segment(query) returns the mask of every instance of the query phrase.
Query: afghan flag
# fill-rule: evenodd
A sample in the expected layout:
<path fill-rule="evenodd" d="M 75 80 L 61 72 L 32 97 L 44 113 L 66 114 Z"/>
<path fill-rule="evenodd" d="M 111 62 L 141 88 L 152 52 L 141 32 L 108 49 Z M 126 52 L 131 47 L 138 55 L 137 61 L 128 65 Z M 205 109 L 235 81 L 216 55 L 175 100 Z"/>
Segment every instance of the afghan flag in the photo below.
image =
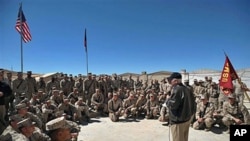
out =
<path fill-rule="evenodd" d="M 239 78 L 230 60 L 226 54 L 225 53 L 226 58 L 222 72 L 219 85 L 222 89 L 225 95 L 228 95 L 229 94 L 229 90 L 232 91 L 233 89 L 233 85 L 232 81 Z"/>

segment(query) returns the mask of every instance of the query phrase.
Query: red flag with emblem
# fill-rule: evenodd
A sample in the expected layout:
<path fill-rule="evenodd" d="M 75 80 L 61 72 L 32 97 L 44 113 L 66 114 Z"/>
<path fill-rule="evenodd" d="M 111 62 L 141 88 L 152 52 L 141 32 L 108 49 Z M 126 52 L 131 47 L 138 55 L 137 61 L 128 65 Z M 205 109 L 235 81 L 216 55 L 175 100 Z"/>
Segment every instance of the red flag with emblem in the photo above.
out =
<path fill-rule="evenodd" d="M 223 91 L 225 95 L 228 95 L 229 93 L 230 92 L 225 90 L 233 90 L 233 85 L 232 81 L 239 78 L 230 60 L 226 54 L 225 53 L 226 58 L 223 69 L 221 75 L 220 82 L 219 84 Z"/>

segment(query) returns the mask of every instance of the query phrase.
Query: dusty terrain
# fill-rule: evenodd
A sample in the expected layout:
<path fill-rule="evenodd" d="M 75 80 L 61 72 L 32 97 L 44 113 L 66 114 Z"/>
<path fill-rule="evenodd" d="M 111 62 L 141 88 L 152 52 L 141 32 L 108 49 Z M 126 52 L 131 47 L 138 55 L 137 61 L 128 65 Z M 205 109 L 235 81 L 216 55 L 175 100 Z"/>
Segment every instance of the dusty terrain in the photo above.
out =
<path fill-rule="evenodd" d="M 123 118 L 118 122 L 115 123 L 110 121 L 109 117 L 102 117 L 100 118 L 92 118 L 91 123 L 87 123 L 81 126 L 81 131 L 78 137 L 78 141 L 96 141 L 100 140 L 107 141 L 160 141 L 171 141 L 172 139 L 171 135 L 169 131 L 169 126 L 163 125 L 165 124 L 157 120 L 153 120 L 142 119 L 136 120 L 130 119 L 126 120 Z M 189 136 L 189 141 L 229 141 L 229 134 L 225 133 L 225 129 L 220 129 L 217 127 L 213 127 L 211 131 L 207 132 L 202 130 L 195 130 L 190 127 Z M 244 104 L 245 104 L 250 112 L 250 101 L 245 100 Z"/>

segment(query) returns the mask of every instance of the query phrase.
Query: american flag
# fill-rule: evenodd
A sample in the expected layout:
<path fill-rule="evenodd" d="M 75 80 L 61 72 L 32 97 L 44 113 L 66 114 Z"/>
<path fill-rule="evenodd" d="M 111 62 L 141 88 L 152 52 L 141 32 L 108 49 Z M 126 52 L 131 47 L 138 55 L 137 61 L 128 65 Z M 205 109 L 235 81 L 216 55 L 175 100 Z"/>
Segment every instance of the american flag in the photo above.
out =
<path fill-rule="evenodd" d="M 26 43 L 30 41 L 31 41 L 32 38 L 31 35 L 28 24 L 27 25 L 26 19 L 22 10 L 22 6 L 20 6 L 17 19 L 15 27 L 17 31 L 21 34 L 23 41 Z"/>

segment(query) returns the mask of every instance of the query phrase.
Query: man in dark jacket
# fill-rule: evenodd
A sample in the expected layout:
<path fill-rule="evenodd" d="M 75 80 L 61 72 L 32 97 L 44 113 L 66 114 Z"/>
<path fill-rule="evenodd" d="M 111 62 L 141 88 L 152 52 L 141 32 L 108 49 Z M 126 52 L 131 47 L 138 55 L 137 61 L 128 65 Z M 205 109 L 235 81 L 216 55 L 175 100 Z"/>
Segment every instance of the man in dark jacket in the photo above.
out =
<path fill-rule="evenodd" d="M 169 82 L 172 86 L 171 94 L 169 100 L 167 101 L 167 105 L 169 109 L 169 117 L 171 126 L 170 127 L 172 134 L 173 141 L 188 141 L 188 139 L 189 127 L 191 122 L 191 118 L 194 114 L 195 110 L 195 106 L 194 103 L 195 103 L 193 94 L 190 89 L 189 89 L 182 84 L 182 77 L 180 73 L 174 72 L 167 78 Z"/>
<path fill-rule="evenodd" d="M 3 72 L 0 71 L 0 135 L 4 129 L 1 129 L 5 127 L 3 126 L 6 126 L 5 116 L 6 116 L 5 98 L 6 96 L 10 96 L 12 92 L 11 88 L 10 87 L 7 83 L 3 82 L 3 77 L 4 79 Z"/>

